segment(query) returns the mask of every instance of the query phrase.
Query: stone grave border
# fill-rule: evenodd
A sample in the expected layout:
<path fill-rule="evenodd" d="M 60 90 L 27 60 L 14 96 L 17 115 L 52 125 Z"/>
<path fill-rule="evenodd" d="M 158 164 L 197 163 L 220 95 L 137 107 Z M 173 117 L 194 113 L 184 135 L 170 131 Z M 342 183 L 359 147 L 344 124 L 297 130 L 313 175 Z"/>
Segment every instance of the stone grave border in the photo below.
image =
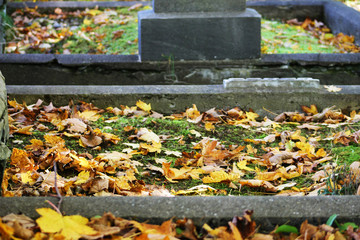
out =
<path fill-rule="evenodd" d="M 330 93 L 323 89 L 318 89 L 316 94 L 310 90 L 305 92 L 280 90 L 274 91 L 232 88 L 227 88 L 220 84 L 227 74 L 223 73 L 211 80 L 203 81 L 201 85 L 169 85 L 164 85 L 130 86 L 144 82 L 139 81 L 131 84 L 131 78 L 126 82 L 129 86 L 120 86 L 124 83 L 116 79 L 106 86 L 99 82 L 89 82 L 94 86 L 51 85 L 53 77 L 61 71 L 68 71 L 70 75 L 76 76 L 86 72 L 78 69 L 94 68 L 99 70 L 97 77 L 104 75 L 104 71 L 113 71 L 117 74 L 125 72 L 120 76 L 142 74 L 140 70 L 155 74 L 154 81 L 160 78 L 155 73 L 164 72 L 168 66 L 166 62 L 138 62 L 138 56 L 107 56 L 85 55 L 68 56 L 64 55 L 0 55 L 0 69 L 4 71 L 9 80 L 7 88 L 10 97 L 33 102 L 39 97 L 47 101 L 53 101 L 57 106 L 73 98 L 108 105 L 133 104 L 139 99 L 151 101 L 154 109 L 158 111 L 162 108 L 173 111 L 183 110 L 197 102 L 199 109 L 206 110 L 210 107 L 243 106 L 252 106 L 256 102 L 255 110 L 262 109 L 264 102 L 269 109 L 282 111 L 298 109 L 301 104 L 307 105 L 320 102 L 320 107 L 326 107 L 335 103 L 342 108 L 358 108 L 360 104 L 360 84 L 358 75 L 347 81 L 319 79 L 321 83 L 340 85 L 344 89 L 337 93 Z M 152 223 L 159 223 L 172 217 L 186 217 L 194 219 L 199 227 L 205 222 L 212 224 L 226 224 L 235 215 L 241 215 L 244 210 L 253 208 L 255 221 L 262 225 L 261 229 L 272 230 L 276 224 L 289 224 L 298 225 L 306 219 L 315 224 L 324 224 L 330 215 L 337 213 L 339 222 L 353 221 L 358 223 L 360 219 L 359 196 L 283 197 L 245 197 L 229 197 L 174 197 L 170 198 L 160 197 L 70 197 L 63 200 L 62 210 L 67 214 L 81 214 L 88 217 L 110 211 L 117 216 L 141 220 L 148 220 Z M 280 54 L 278 55 L 265 55 L 259 60 L 196 62 L 175 62 L 176 66 L 185 69 L 195 65 L 209 74 L 215 69 L 225 69 L 242 68 L 246 77 L 266 77 L 258 71 L 252 75 L 246 69 L 259 67 L 264 68 L 264 74 L 273 75 L 281 69 L 285 70 L 295 65 L 304 69 L 318 66 L 333 70 L 338 67 L 343 75 L 348 69 L 360 66 L 360 54 Z M 34 218 L 38 216 L 34 210 L 40 207 L 50 207 L 44 202 L 47 198 L 56 204 L 57 198 L 29 197 L 19 198 L 0 198 L 0 217 L 9 213 L 24 213 Z M 290 2 L 270 1 L 268 2 L 249 2 L 249 5 L 259 9 L 265 4 L 279 9 L 279 13 L 294 12 L 305 14 L 306 9 L 328 9 L 323 5 L 329 1 L 294 1 Z M 333 1 L 328 8 L 332 9 L 343 8 Z M 66 84 L 64 75 L 61 84 Z M 298 11 L 297 5 L 304 6 Z M 20 80 L 15 80 L 16 73 Z M 275 98 L 274 102 L 268 101 Z M 23 71 L 22 76 L 18 74 Z"/>
<path fill-rule="evenodd" d="M 206 197 L 196 196 L 158 197 L 64 197 L 60 210 L 67 215 L 72 215 L 79 214 L 88 218 L 108 212 L 112 212 L 115 216 L 140 221 L 147 221 L 150 223 L 159 224 L 172 218 L 181 219 L 185 217 L 193 220 L 195 224 L 200 228 L 205 222 L 213 226 L 226 225 L 235 216 L 241 216 L 245 210 L 254 210 L 253 218 L 262 231 L 270 231 L 274 229 L 276 225 L 286 224 L 299 226 L 304 220 L 308 220 L 309 223 L 318 225 L 325 224 L 328 218 L 334 214 L 338 215 L 336 220 L 340 223 L 351 222 L 360 223 L 360 213 L 359 196 L 332 196 L 292 197 L 264 196 L 245 196 L 241 197 L 229 196 Z M 53 197 L 10 197 L 8 198 L 0 198 L 0 216 L 4 216 L 11 213 L 22 213 L 32 218 L 40 217 L 35 210 L 36 208 L 51 207 L 44 200 L 48 200 L 55 204 L 59 201 Z"/>
<path fill-rule="evenodd" d="M 236 77 L 310 77 L 320 79 L 321 84 L 333 84 L 356 85 L 360 83 L 359 70 L 360 54 L 284 54 L 262 55 L 261 59 L 246 60 L 200 61 L 175 61 L 177 78 L 175 82 L 167 60 L 158 62 L 141 62 L 138 55 L 88 55 L 76 54 L 72 55 L 38 54 L 0 54 L 0 68 L 7 79 L 7 85 L 84 85 L 84 81 L 88 85 L 143 85 L 160 84 L 164 85 L 179 84 L 222 84 L 223 78 Z M 281 18 L 290 17 L 297 17 L 301 19 L 310 16 L 323 20 L 329 18 L 329 14 L 333 13 L 335 17 L 331 18 L 333 31 L 351 32 L 360 42 L 360 13 L 338 2 L 331 0 L 299 0 L 289 1 L 269 0 L 267 1 L 248 1 L 248 7 L 254 8 L 266 17 L 271 18 L 277 15 Z M 129 6 L 130 2 L 44 2 L 35 3 L 29 2 L 27 6 L 32 7 L 37 6 L 44 11 L 57 6 L 70 9 L 100 6 L 98 7 Z M 9 3 L 7 8 L 10 12 L 13 8 L 24 7 L 24 3 Z M 19 75 L 19 68 L 22 74 Z"/>

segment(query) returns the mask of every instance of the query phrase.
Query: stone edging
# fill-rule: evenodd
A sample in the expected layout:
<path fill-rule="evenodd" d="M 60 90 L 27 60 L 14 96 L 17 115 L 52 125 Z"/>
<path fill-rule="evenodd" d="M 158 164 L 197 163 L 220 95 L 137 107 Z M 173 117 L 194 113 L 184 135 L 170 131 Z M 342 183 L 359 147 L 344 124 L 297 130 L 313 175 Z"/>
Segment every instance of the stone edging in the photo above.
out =
<path fill-rule="evenodd" d="M 300 225 L 306 218 L 310 223 L 317 224 L 324 224 L 329 217 L 334 214 L 338 214 L 337 221 L 342 222 L 352 221 L 356 223 L 360 222 L 360 213 L 359 196 L 340 196 L 288 197 L 266 197 L 258 196 L 236 197 L 232 196 L 224 197 L 210 197 L 191 196 L 187 197 L 66 197 L 62 203 L 62 211 L 67 215 L 79 214 L 88 217 L 92 217 L 96 215 L 101 215 L 105 212 L 112 212 L 115 216 L 142 221 L 148 220 L 151 223 L 160 223 L 171 218 L 192 218 L 197 226 L 202 226 L 205 222 L 214 225 L 225 225 L 235 216 L 241 216 L 245 210 L 254 210 L 254 220 L 261 226 L 261 230 L 273 230 L 277 224 L 281 224 Z M 34 209 L 51 206 L 45 202 L 46 198 L 56 204 L 57 198 L 31 197 L 15 197 L 11 198 L 0 198 L 0 217 L 10 213 L 22 213 L 34 218 L 39 217 Z"/>
<path fill-rule="evenodd" d="M 1 183 L 3 178 L 3 174 L 5 169 L 6 163 L 10 155 L 10 151 L 6 145 L 7 142 L 9 137 L 8 112 L 7 114 L 7 97 L 6 88 L 4 80 L 0 70 L 0 185 Z M 0 192 L 1 194 L 1 190 L 0 188 Z"/>

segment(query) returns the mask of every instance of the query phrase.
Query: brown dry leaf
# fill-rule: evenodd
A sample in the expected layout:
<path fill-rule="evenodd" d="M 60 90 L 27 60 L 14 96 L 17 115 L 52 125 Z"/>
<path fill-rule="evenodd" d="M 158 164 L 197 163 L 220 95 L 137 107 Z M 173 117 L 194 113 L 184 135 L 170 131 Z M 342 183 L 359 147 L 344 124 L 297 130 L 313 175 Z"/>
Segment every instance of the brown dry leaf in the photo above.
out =
<path fill-rule="evenodd" d="M 350 171 L 356 176 L 360 176 L 360 161 L 356 161 L 352 163 L 349 167 Z"/>
<path fill-rule="evenodd" d="M 235 225 L 241 235 L 241 239 L 247 239 L 249 238 L 255 233 L 256 229 L 256 223 L 251 218 L 253 211 L 251 210 L 245 210 L 243 216 L 239 217 L 234 217 L 231 223 Z"/>
<path fill-rule="evenodd" d="M 265 189 L 266 191 L 273 192 L 277 192 L 277 188 L 269 182 L 268 181 L 260 180 L 239 180 L 241 181 L 237 181 L 242 185 L 252 187 L 258 188 L 261 187 Z"/>
<path fill-rule="evenodd" d="M 99 146 L 102 142 L 102 138 L 96 135 L 94 131 L 90 128 L 90 134 L 86 135 L 80 136 L 79 142 L 82 147 L 94 147 Z"/>
<path fill-rule="evenodd" d="M 55 187 L 55 172 L 51 172 L 45 173 L 41 172 L 40 175 L 43 180 L 41 184 L 41 188 L 45 189 L 47 191 L 50 189 Z M 63 188 L 68 180 L 67 180 L 59 175 L 57 173 L 57 187 L 59 188 Z"/>
<path fill-rule="evenodd" d="M 123 34 L 125 31 L 123 30 L 116 30 L 118 31 L 113 31 L 112 34 L 113 35 L 112 40 L 115 40 L 121 38 Z"/>
<path fill-rule="evenodd" d="M 32 238 L 34 236 L 34 232 L 31 230 L 23 227 L 18 221 L 15 221 L 11 224 L 14 230 L 14 237 L 27 240 Z"/>
<path fill-rule="evenodd" d="M 293 153 L 289 152 L 277 152 L 279 153 L 274 153 L 274 155 L 273 156 L 269 158 L 270 163 L 274 165 L 278 165 L 282 164 L 284 160 L 291 159 L 293 158 Z"/>
<path fill-rule="evenodd" d="M 195 179 L 199 179 L 199 174 L 201 174 L 205 172 L 201 169 L 195 169 L 188 167 L 183 167 L 180 169 L 172 168 L 170 167 L 171 163 L 171 162 L 167 163 L 162 163 L 162 167 L 164 174 L 165 178 L 171 182 L 177 182 L 173 180 L 189 179 L 190 178 Z"/>
<path fill-rule="evenodd" d="M 150 130 L 146 128 L 140 128 L 138 131 L 137 135 L 139 139 L 148 142 L 153 142 L 160 143 L 160 139 L 159 136 Z"/>
<path fill-rule="evenodd" d="M 106 179 L 97 178 L 92 181 L 92 184 L 89 190 L 90 195 L 91 194 L 99 192 L 104 190 L 108 190 L 109 186 L 109 179 L 106 178 Z"/>
<path fill-rule="evenodd" d="M 14 148 L 12 152 L 12 154 L 10 158 L 11 159 L 11 163 L 10 164 L 19 168 L 19 172 L 26 172 L 31 171 L 35 169 L 35 164 L 33 159 L 31 158 L 30 157 L 26 151 L 20 149 Z"/>
<path fill-rule="evenodd" d="M 12 213 L 7 215 L 2 218 L 2 221 L 6 223 L 14 223 L 16 221 L 20 224 L 25 228 L 31 228 L 35 226 L 35 221 L 32 219 L 22 214 L 21 215 L 17 215 Z"/>
<path fill-rule="evenodd" d="M 61 122 L 59 126 L 65 128 L 70 132 L 83 133 L 86 131 L 87 127 L 87 126 L 81 119 L 75 118 L 70 118 L 62 121 Z"/>
<path fill-rule="evenodd" d="M 302 129 L 317 130 L 322 129 L 322 127 L 311 124 L 304 123 L 306 124 L 303 124 L 299 126 L 296 127 Z"/>
<path fill-rule="evenodd" d="M 128 11 L 136 10 L 142 7 L 144 5 L 140 3 L 136 3 L 138 4 L 135 4 L 128 8 Z"/>
<path fill-rule="evenodd" d="M 103 140 L 106 142 L 110 142 L 114 144 L 117 144 L 121 139 L 117 136 L 113 134 L 99 131 L 95 131 L 98 129 L 95 129 L 94 132 L 98 132 L 99 135 L 102 136 Z"/>

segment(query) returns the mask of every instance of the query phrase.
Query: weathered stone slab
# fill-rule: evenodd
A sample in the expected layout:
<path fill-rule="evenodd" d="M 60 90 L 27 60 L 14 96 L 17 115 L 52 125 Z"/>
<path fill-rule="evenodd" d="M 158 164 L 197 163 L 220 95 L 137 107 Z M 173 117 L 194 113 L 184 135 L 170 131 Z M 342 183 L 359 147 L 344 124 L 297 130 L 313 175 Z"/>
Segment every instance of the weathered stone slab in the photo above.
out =
<path fill-rule="evenodd" d="M 222 1 L 216 0 L 153 0 L 153 8 L 156 13 L 183 12 L 226 12 L 241 11 L 245 10 L 246 6 L 246 0 L 220 0 Z"/>
<path fill-rule="evenodd" d="M 317 91 L 320 87 L 320 80 L 311 78 L 231 78 L 223 80 L 223 84 L 225 89 L 231 89 L 235 88 L 246 89 L 256 89 L 273 88 L 294 89 L 298 91 L 307 91 L 312 90 Z"/>
<path fill-rule="evenodd" d="M 3 24 L 3 20 L 1 16 L 0 17 L 0 54 L 3 54 L 3 45 L 4 45 L 3 43 L 5 42 L 5 38 Z M 2 4 L 1 0 L 0 1 L 0 11 L 2 11 Z"/>
<path fill-rule="evenodd" d="M 337 34 L 341 32 L 345 34 L 354 36 L 356 44 L 360 44 L 360 13 L 356 10 L 352 8 L 348 7 L 344 4 L 340 2 L 334 1 L 328 1 L 324 6 L 324 13 L 325 21 L 334 33 Z"/>
<path fill-rule="evenodd" d="M 147 85 L 127 86 L 121 85 L 103 86 L 99 85 L 95 86 L 78 86 L 74 85 L 62 86 L 41 85 L 35 86 L 9 85 L 7 86 L 9 98 L 22 102 L 32 103 L 36 102 L 39 98 L 52 103 L 57 106 L 66 106 L 71 98 L 74 102 L 81 101 L 90 102 L 101 108 L 105 108 L 111 106 L 125 105 L 132 106 L 140 99 L 144 99 L 149 102 L 154 110 L 165 114 L 169 114 L 182 111 L 195 103 L 200 111 L 206 111 L 214 107 L 221 109 L 229 109 L 237 106 L 246 108 L 250 107 L 257 113 L 262 116 L 268 116 L 272 118 L 275 117 L 264 110 L 264 108 L 277 113 L 289 111 L 297 111 L 301 105 L 309 106 L 315 103 L 320 110 L 330 106 L 335 105 L 340 109 L 344 109 L 349 112 L 353 110 L 359 111 L 360 101 L 360 85 L 335 85 L 342 90 L 338 92 L 329 92 L 324 87 L 320 87 L 316 92 L 310 88 L 308 91 L 285 88 L 265 88 L 258 90 L 251 88 L 244 89 L 240 88 L 225 89 L 222 85 L 213 85 Z"/>
<path fill-rule="evenodd" d="M 155 60 L 164 61 L 168 60 L 171 56 L 176 60 L 209 60 L 232 59 L 252 59 L 260 57 L 260 34 L 261 17 L 255 10 L 249 9 L 241 12 L 205 13 L 164 13 L 158 14 L 151 10 L 139 12 L 139 50 L 141 61 L 151 61 Z"/>
<path fill-rule="evenodd" d="M 3 178 L 3 174 L 5 169 L 6 161 L 10 155 L 10 151 L 6 145 L 9 135 L 8 115 L 7 112 L 7 99 L 6 88 L 3 75 L 2 75 L 0 71 L 0 185 L 1 183 Z M 1 188 L 0 191 L 1 193 Z"/>
<path fill-rule="evenodd" d="M 266 230 L 270 231 L 274 229 L 276 225 L 286 224 L 299 226 L 304 220 L 308 220 L 309 223 L 318 225 L 326 223 L 327 219 L 334 214 L 338 215 L 336 219 L 341 223 L 352 222 L 358 223 L 360 220 L 359 210 L 360 212 L 359 196 L 343 196 L 289 197 L 267 196 L 228 196 L 204 197 L 200 196 L 184 197 L 157 197 L 65 197 L 62 203 L 62 212 L 67 215 L 72 215 L 79 214 L 86 217 L 93 217 L 97 215 L 101 215 L 106 212 L 112 212 L 115 216 L 140 221 L 148 221 L 149 223 L 160 224 L 164 221 L 174 218 L 176 219 L 185 217 L 193 220 L 197 227 L 202 227 L 205 222 L 213 226 L 226 225 L 235 216 L 242 216 L 245 210 L 254 210 L 253 218 L 262 231 Z M 13 198 L 0 198 L 0 216 L 4 216 L 11 213 L 23 213 L 32 218 L 36 218 L 40 216 L 36 211 L 37 208 L 49 207 L 48 203 L 44 200 L 48 200 L 56 204 L 57 198 L 29 197 L 15 197 Z"/>

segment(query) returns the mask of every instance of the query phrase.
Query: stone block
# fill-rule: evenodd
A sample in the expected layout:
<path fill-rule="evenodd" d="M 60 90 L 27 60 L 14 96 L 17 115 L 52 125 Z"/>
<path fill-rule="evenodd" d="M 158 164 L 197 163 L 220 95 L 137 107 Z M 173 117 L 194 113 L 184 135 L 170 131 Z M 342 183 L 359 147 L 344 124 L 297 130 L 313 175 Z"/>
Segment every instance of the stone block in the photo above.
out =
<path fill-rule="evenodd" d="M 233 59 L 249 59 L 260 58 L 260 43 L 261 35 L 260 31 L 261 23 L 261 17 L 255 10 L 247 9 L 245 11 L 237 12 L 185 13 L 156 13 L 152 10 L 142 11 L 138 13 L 139 29 L 139 50 L 141 61 L 165 61 L 171 56 L 176 60 L 210 60 Z"/>
<path fill-rule="evenodd" d="M 1 16 L 0 17 L 0 54 L 3 54 L 4 52 L 4 45 L 3 43 L 5 42 L 5 38 L 3 24 L 3 20 Z M 1 0 L 0 1 L 0 11 L 2 11 L 1 1 Z"/>
<path fill-rule="evenodd" d="M 225 89 L 283 89 L 295 89 L 298 91 L 307 91 L 318 90 L 320 87 L 320 80 L 311 78 L 230 78 L 224 80 L 223 83 Z"/>
<path fill-rule="evenodd" d="M 241 11 L 245 10 L 246 6 L 246 0 L 223 0 L 221 1 L 215 0 L 160 0 L 153 0 L 153 8 L 155 13 L 184 12 L 226 12 Z"/>
<path fill-rule="evenodd" d="M 1 184 L 3 177 L 4 169 L 5 171 L 6 162 L 10 155 L 10 151 L 6 145 L 8 139 L 9 133 L 8 119 L 7 108 L 7 103 L 6 105 L 7 97 L 5 84 L 4 79 L 0 71 L 0 184 Z"/>

